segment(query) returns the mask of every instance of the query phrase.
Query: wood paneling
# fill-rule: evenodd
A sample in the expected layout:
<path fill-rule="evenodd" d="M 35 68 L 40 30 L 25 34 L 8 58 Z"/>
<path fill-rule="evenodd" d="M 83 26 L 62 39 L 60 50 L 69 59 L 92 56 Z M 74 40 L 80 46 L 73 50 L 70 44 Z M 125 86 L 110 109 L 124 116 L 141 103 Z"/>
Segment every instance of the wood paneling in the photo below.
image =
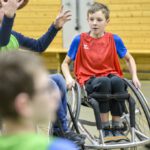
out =
<path fill-rule="evenodd" d="M 96 1 L 107 4 L 110 9 L 111 13 L 110 14 L 110 23 L 107 28 L 107 30 L 111 32 L 119 35 L 123 40 L 125 44 L 129 51 L 143 51 L 145 50 L 150 52 L 150 27 L 150 0 L 96 0 Z"/>

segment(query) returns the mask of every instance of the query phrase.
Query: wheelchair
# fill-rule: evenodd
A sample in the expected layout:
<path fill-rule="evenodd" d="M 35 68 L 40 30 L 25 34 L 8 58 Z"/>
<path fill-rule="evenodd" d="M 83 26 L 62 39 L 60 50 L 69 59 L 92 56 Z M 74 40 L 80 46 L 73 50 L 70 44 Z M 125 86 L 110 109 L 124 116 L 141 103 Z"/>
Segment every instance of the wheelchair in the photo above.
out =
<path fill-rule="evenodd" d="M 99 115 L 99 110 L 97 101 L 94 99 L 89 97 L 86 92 L 84 87 L 81 88 L 79 84 L 76 81 L 75 87 L 68 91 L 67 96 L 68 94 L 68 128 L 74 130 L 78 133 L 80 133 L 86 135 L 85 146 L 84 144 L 84 149 L 119 149 L 123 150 L 130 149 L 137 149 L 138 146 L 146 145 L 146 144 L 150 143 L 150 108 L 148 103 L 141 90 L 135 88 L 131 81 L 127 80 L 128 79 L 123 79 L 125 83 L 127 86 L 127 92 L 123 94 L 114 95 L 102 94 L 100 96 L 108 100 L 114 98 L 119 98 L 126 99 L 125 104 L 125 108 L 123 116 L 121 118 L 122 121 L 124 134 L 128 137 L 129 141 L 121 143 L 119 142 L 109 143 L 105 143 L 103 138 L 101 122 Z M 84 116 L 81 115 L 82 110 L 85 111 L 86 115 Z M 91 118 L 91 112 L 92 114 L 95 114 Z M 90 130 L 93 126 L 93 130 L 91 132 Z M 93 117 L 95 119 L 91 121 Z M 89 114 L 88 111 L 91 111 Z M 94 111 L 94 113 L 92 113 L 92 111 Z"/>

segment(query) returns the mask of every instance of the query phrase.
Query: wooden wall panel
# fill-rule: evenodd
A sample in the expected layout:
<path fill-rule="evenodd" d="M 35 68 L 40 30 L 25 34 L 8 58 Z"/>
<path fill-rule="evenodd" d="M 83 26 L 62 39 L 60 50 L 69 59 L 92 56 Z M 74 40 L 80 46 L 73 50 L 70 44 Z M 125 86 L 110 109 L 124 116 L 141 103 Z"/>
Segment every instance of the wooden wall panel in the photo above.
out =
<path fill-rule="evenodd" d="M 127 47 L 129 51 L 146 51 L 148 50 L 150 52 L 150 27 L 150 0 L 96 0 L 96 1 L 104 3 L 108 5 L 110 9 L 111 13 L 110 23 L 107 28 L 107 31 L 118 34 L 123 40 Z"/>

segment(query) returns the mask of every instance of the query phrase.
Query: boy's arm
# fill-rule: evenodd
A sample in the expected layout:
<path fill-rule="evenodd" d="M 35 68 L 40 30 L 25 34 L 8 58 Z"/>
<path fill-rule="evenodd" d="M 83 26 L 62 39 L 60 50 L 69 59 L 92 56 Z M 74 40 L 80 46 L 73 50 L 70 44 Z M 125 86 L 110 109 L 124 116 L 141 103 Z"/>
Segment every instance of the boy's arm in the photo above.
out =
<path fill-rule="evenodd" d="M 0 45 L 1 47 L 6 46 L 9 42 L 12 28 L 15 16 L 16 11 L 19 6 L 20 8 L 20 6 L 23 2 L 25 0 L 22 0 L 18 2 L 19 1 L 10 0 L 6 1 L 2 0 L 0 2 L 1 2 L 1 6 L 3 10 L 4 14 L 4 19 L 3 17 L 2 25 L 0 29 Z"/>
<path fill-rule="evenodd" d="M 70 48 L 61 66 L 61 68 L 66 80 L 67 87 L 70 89 L 75 85 L 75 80 L 72 78 L 69 67 L 70 63 L 75 60 L 79 45 L 80 41 L 80 35 L 77 35 L 73 40 L 70 46 Z"/>
<path fill-rule="evenodd" d="M 141 86 L 140 82 L 137 76 L 137 73 L 136 64 L 133 57 L 131 55 L 127 50 L 127 49 L 124 44 L 122 40 L 118 35 L 114 34 L 113 36 L 114 38 L 117 51 L 117 53 L 120 58 L 124 58 L 127 64 L 129 70 L 132 76 L 132 80 L 134 85 L 135 85 L 136 88 L 140 88 Z"/>
<path fill-rule="evenodd" d="M 10 18 L 5 15 L 3 19 L 2 24 L 0 28 L 0 47 L 6 46 L 9 42 L 10 40 L 11 31 L 12 29 L 15 16 L 11 18 Z"/>
<path fill-rule="evenodd" d="M 70 71 L 69 66 L 72 60 L 71 59 L 67 54 L 61 66 L 62 71 L 64 76 L 66 80 L 67 88 L 70 89 L 75 85 L 75 81 L 72 77 Z"/>
<path fill-rule="evenodd" d="M 40 39 L 35 39 L 25 36 L 20 33 L 13 31 L 12 32 L 12 33 L 17 39 L 19 43 L 20 47 L 31 50 L 37 52 L 43 52 L 48 47 L 55 37 L 58 31 L 54 25 L 55 24 L 52 24 L 46 33 L 39 38 Z"/>
<path fill-rule="evenodd" d="M 127 64 L 129 70 L 132 76 L 132 81 L 136 88 L 141 88 L 141 84 L 138 78 L 137 74 L 137 70 L 135 61 L 131 54 L 128 52 L 127 52 L 124 58 Z"/>
<path fill-rule="evenodd" d="M 32 38 L 26 37 L 21 34 L 16 32 L 12 32 L 12 34 L 16 37 L 19 42 L 20 46 L 30 49 L 37 52 L 43 52 L 50 44 L 53 40 L 57 33 L 63 26 L 63 25 L 72 18 L 70 18 L 71 16 L 70 11 L 63 11 L 63 7 L 61 7 L 60 11 L 54 22 L 45 34 L 43 35 L 38 39 L 37 40 Z"/>

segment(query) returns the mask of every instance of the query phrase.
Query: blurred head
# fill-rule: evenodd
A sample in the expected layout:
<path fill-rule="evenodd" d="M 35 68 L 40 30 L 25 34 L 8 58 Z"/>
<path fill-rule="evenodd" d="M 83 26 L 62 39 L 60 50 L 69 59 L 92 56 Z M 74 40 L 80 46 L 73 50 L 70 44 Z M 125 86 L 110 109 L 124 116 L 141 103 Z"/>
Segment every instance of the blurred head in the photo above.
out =
<path fill-rule="evenodd" d="M 107 6 L 103 4 L 95 2 L 95 3 L 91 5 L 87 13 L 87 18 L 91 32 L 91 34 L 96 36 L 105 32 L 105 29 L 109 21 L 109 18 L 110 12 Z"/>
<path fill-rule="evenodd" d="M 3 8 L 2 7 L 1 0 L 0 1 L 0 23 L 2 21 L 4 14 Z M 17 9 L 22 9 L 24 7 L 28 4 L 29 0 L 24 0 L 24 1 L 20 7 Z M 18 0 L 16 1 L 20 1 L 22 0 Z M 6 1 L 8 0 L 4 0 Z"/>
<path fill-rule="evenodd" d="M 0 114 L 2 115 L 2 119 L 6 119 L 13 120 L 17 121 L 26 120 L 37 122 L 46 121 L 49 119 L 53 120 L 55 114 L 58 107 L 59 100 L 60 98 L 58 89 L 54 87 L 53 83 L 48 81 L 48 74 L 44 67 L 43 68 L 43 63 L 39 57 L 34 54 L 30 52 L 13 51 L 11 52 L 4 52 L 0 53 L 0 89 Z"/>

